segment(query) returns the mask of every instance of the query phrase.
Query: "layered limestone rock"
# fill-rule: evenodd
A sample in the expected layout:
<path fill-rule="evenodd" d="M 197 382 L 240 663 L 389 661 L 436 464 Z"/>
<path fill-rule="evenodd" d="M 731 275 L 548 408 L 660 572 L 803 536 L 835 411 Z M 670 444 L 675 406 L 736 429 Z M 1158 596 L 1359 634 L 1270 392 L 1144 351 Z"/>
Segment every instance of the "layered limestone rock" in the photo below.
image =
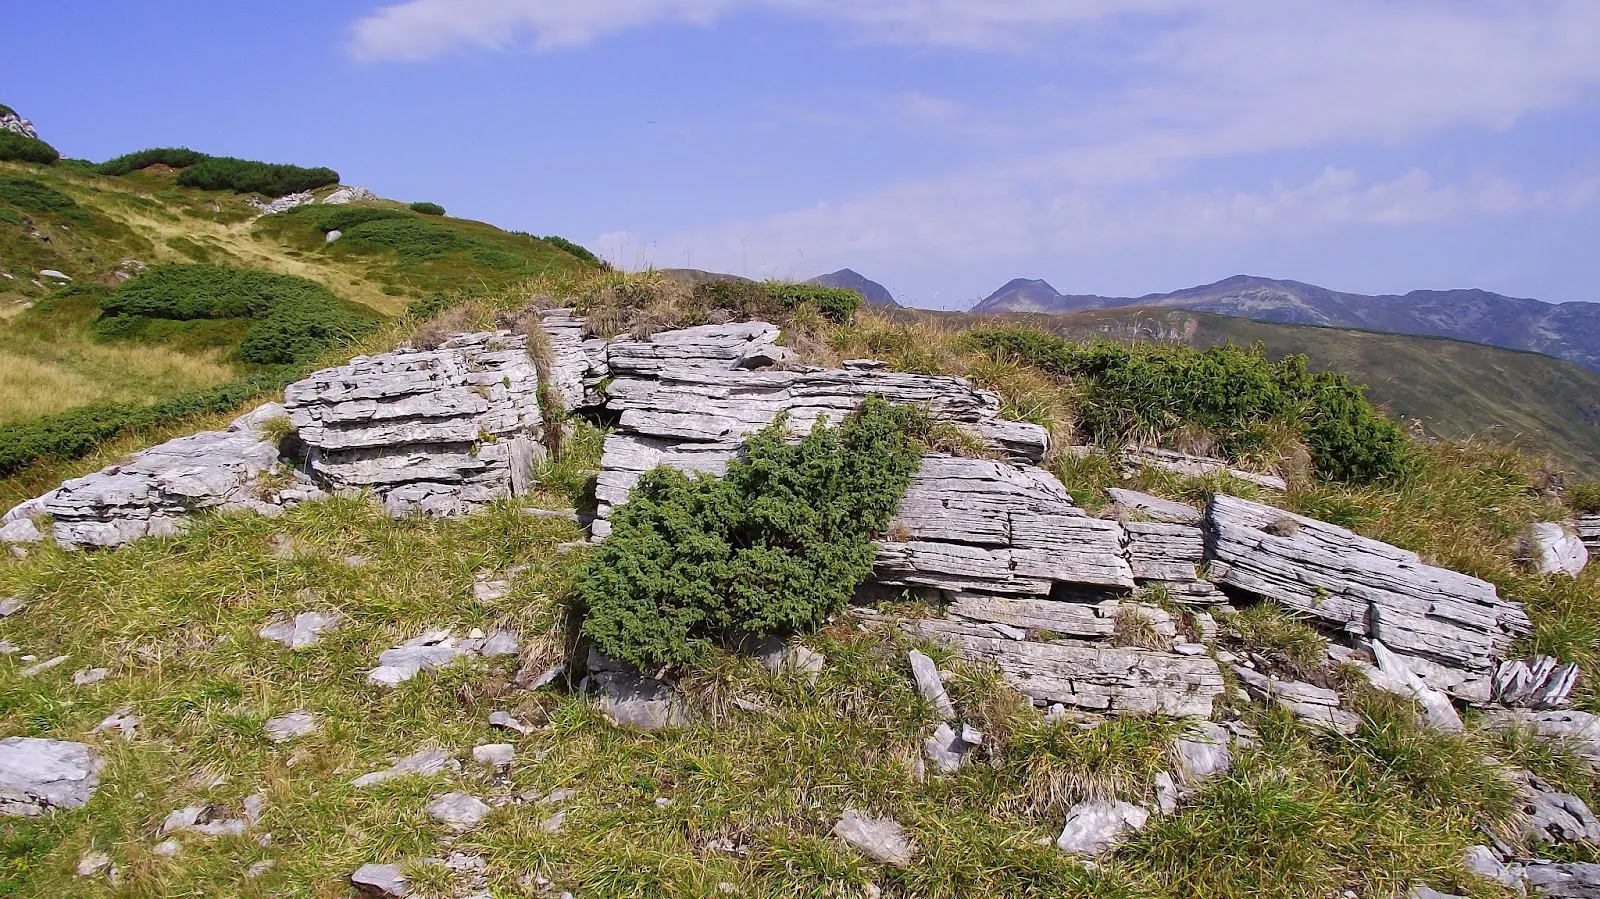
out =
<path fill-rule="evenodd" d="M 544 376 L 567 411 L 598 406 L 604 401 L 598 387 L 610 376 L 607 354 L 608 341 L 585 337 L 585 320 L 566 308 L 545 312 L 541 317 L 541 325 L 550 347 Z"/>
<path fill-rule="evenodd" d="M 16 507 L 5 515 L 8 523 L 46 515 L 52 519 L 49 532 L 65 548 L 115 547 L 146 536 L 165 536 L 182 532 L 191 516 L 202 511 L 244 509 L 275 515 L 285 506 L 322 493 L 304 476 L 280 487 L 264 487 L 257 480 L 280 464 L 278 445 L 259 431 L 268 420 L 283 417 L 283 407 L 270 403 L 234 421 L 225 431 L 203 432 L 170 441 L 133 455 L 128 461 L 87 476 L 67 481 L 54 491 Z"/>
<path fill-rule="evenodd" d="M 933 455 L 925 456 L 889 527 L 890 537 L 878 544 L 875 577 L 882 586 L 930 588 L 954 594 L 968 593 L 1047 596 L 1058 583 L 1132 588 L 1134 575 L 1121 551 L 1121 526 L 1115 522 L 1092 518 L 1076 507 L 1064 486 L 1045 470 L 986 460 Z"/>
<path fill-rule="evenodd" d="M 1501 600 L 1492 584 L 1467 575 L 1426 565 L 1414 553 L 1354 534 L 1346 529 L 1237 498 L 1218 495 L 1210 506 L 1205 527 L 1212 578 L 1222 585 L 1269 598 L 1351 636 L 1379 638 L 1428 684 L 1467 701 L 1488 702 L 1493 694 L 1491 677 L 1514 640 L 1532 627 L 1521 605 Z"/>
<path fill-rule="evenodd" d="M 311 470 L 335 490 L 372 489 L 392 514 L 456 515 L 508 494 L 521 494 L 531 488 L 533 465 L 543 454 L 537 371 L 527 352 L 527 338 L 507 331 L 457 335 L 433 351 L 403 350 L 370 357 L 357 357 L 348 364 L 319 372 L 286 388 L 284 405 L 300 439 L 310 450 L 307 463 Z"/>
<path fill-rule="evenodd" d="M 1577 533 L 1591 554 L 1600 553 L 1600 513 L 1582 516 L 1577 522 Z"/>
<path fill-rule="evenodd" d="M 1125 449 L 1122 454 L 1124 464 L 1131 467 L 1154 468 L 1193 478 L 1222 474 L 1271 490 L 1286 491 L 1287 483 L 1280 477 L 1231 467 L 1223 461 L 1155 447 L 1136 446 Z"/>
<path fill-rule="evenodd" d="M 687 471 L 720 474 L 746 438 L 785 414 L 791 430 L 803 434 L 822 418 L 838 423 L 871 394 L 895 403 L 921 405 L 935 417 L 953 423 L 996 448 L 1021 459 L 1040 459 L 1048 447 L 1048 434 L 1041 426 L 1000 420 L 1000 398 L 959 378 L 895 373 L 864 364 L 838 369 L 803 368 L 769 369 L 779 328 L 764 322 L 711 325 L 661 333 L 645 338 L 617 338 L 606 345 L 601 369 L 596 348 L 576 343 L 581 334 L 557 315 L 548 331 L 557 359 L 571 360 L 556 364 L 558 390 L 575 393 L 574 385 L 602 370 L 612 376 L 605 389 L 607 410 L 618 416 L 618 430 L 607 439 L 597 490 L 599 517 L 594 526 L 597 539 L 609 533 L 608 517 L 644 473 L 662 464 Z"/>
<path fill-rule="evenodd" d="M 1209 718 L 1214 700 L 1223 691 L 1223 678 L 1214 660 L 1207 656 L 1187 656 L 1159 651 L 1111 646 L 1104 642 L 1075 639 L 1032 640 L 1007 638 L 983 623 L 931 619 L 898 621 L 869 613 L 857 613 L 866 620 L 893 623 L 910 635 L 946 643 L 968 662 L 995 667 L 1012 686 L 1041 706 L 1061 705 L 1072 709 L 1119 714 L 1161 714 Z"/>

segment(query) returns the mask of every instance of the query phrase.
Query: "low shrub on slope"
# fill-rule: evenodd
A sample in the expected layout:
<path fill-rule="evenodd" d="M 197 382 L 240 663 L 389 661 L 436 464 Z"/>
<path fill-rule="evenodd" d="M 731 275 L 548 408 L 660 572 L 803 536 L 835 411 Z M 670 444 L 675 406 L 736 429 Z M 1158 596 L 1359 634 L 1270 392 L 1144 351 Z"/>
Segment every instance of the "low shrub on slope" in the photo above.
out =
<path fill-rule="evenodd" d="M 181 170 L 177 177 L 177 185 L 208 190 L 229 190 L 239 193 L 258 193 L 271 197 L 278 197 L 339 183 L 339 173 L 327 167 L 307 168 L 293 165 L 268 163 L 229 157 L 207 157 Z"/>
<path fill-rule="evenodd" d="M 871 572 L 874 555 L 872 536 L 886 528 L 921 456 L 913 432 L 918 415 L 914 410 L 892 407 L 880 398 L 871 398 L 838 429 L 821 424 L 796 445 L 785 441 L 781 422 L 750 438 L 745 459 L 732 461 L 724 478 L 692 477 L 664 467 L 645 475 L 615 518 L 613 531 L 582 575 L 577 595 L 586 612 L 584 630 L 605 654 L 647 668 L 699 660 L 717 638 L 782 634 L 816 627 L 843 609 L 854 590 Z"/>
<path fill-rule="evenodd" d="M 55 163 L 60 157 L 59 152 L 46 142 L 7 130 L 0 129 L 0 160 L 26 162 L 47 165 Z"/>
<path fill-rule="evenodd" d="M 95 167 L 98 174 L 110 176 L 121 176 L 159 164 L 178 169 L 185 168 L 195 165 L 208 158 L 206 154 L 186 148 L 150 148 L 120 156 L 99 164 Z"/>
<path fill-rule="evenodd" d="M 1269 446 L 1274 427 L 1287 427 L 1306 443 L 1318 475 L 1332 480 L 1364 482 L 1399 476 L 1409 469 L 1412 450 L 1403 432 L 1367 400 L 1362 389 L 1340 373 L 1310 371 L 1303 355 L 1272 362 L 1259 347 L 1248 349 L 1227 345 L 1202 350 L 1157 344 L 1075 343 L 1039 330 L 1004 328 L 972 331 L 969 341 L 985 351 L 1017 358 L 1053 375 L 1075 381 L 1085 392 L 1077 423 L 1092 440 L 1109 443 L 1148 440 L 1187 428 L 1198 428 L 1217 441 L 1224 453 L 1240 456 Z"/>
<path fill-rule="evenodd" d="M 338 298 L 320 284 L 297 277 L 204 264 L 159 266 L 120 287 L 102 301 L 99 329 L 105 336 L 130 336 L 138 333 L 152 320 L 189 321 L 215 319 L 250 319 L 258 322 L 245 335 L 237 351 L 242 361 L 260 365 L 284 365 L 308 362 L 330 346 L 353 339 L 375 327 L 376 316 Z"/>

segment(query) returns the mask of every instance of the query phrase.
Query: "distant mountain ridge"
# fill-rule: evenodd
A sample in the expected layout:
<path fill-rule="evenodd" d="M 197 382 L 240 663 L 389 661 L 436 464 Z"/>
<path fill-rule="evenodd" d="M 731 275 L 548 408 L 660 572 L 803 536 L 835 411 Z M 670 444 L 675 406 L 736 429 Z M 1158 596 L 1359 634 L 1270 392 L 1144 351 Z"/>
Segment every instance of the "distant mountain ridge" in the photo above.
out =
<path fill-rule="evenodd" d="M 1131 306 L 1176 308 L 1279 323 L 1353 328 L 1399 334 L 1443 337 L 1547 354 L 1600 372 L 1600 303 L 1572 302 L 1557 305 L 1474 289 L 1412 291 L 1404 295 L 1365 295 L 1340 292 L 1300 282 L 1239 275 L 1208 285 L 1133 298 L 1062 294 L 1044 280 L 1015 279 L 972 308 L 974 313 L 1034 312 L 1055 314 Z"/>
<path fill-rule="evenodd" d="M 849 268 L 845 268 L 835 272 L 818 276 L 804 283 L 821 286 L 842 288 L 857 291 L 869 305 L 888 308 L 904 308 L 883 285 L 871 280 Z"/>

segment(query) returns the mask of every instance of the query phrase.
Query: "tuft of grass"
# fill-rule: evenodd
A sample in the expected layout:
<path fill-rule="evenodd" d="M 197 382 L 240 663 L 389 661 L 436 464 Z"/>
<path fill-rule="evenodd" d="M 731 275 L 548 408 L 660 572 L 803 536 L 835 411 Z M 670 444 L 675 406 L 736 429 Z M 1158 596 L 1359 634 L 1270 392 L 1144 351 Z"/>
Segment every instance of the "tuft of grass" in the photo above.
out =
<path fill-rule="evenodd" d="M 1247 648 L 1270 658 L 1287 663 L 1292 671 L 1306 673 L 1322 668 L 1327 662 L 1328 639 L 1303 620 L 1282 609 L 1270 601 L 1263 601 L 1247 607 L 1226 619 L 1226 624 L 1239 635 Z"/>

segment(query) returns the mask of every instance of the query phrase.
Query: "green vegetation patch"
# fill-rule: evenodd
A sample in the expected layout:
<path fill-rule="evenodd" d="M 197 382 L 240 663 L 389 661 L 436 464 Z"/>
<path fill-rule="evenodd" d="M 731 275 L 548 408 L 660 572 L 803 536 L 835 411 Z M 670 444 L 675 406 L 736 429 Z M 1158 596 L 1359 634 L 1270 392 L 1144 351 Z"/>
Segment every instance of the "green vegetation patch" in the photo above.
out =
<path fill-rule="evenodd" d="M 258 193 L 271 197 L 279 197 L 339 183 L 340 177 L 336 171 L 327 167 L 307 168 L 294 165 L 267 163 L 230 157 L 207 157 L 181 170 L 176 179 L 177 185 L 208 190 L 229 190 L 239 193 Z"/>
<path fill-rule="evenodd" d="M 408 204 L 408 208 L 412 211 L 420 214 L 432 216 L 444 216 L 446 211 L 443 206 L 436 203 L 425 201 L 419 201 Z"/>
<path fill-rule="evenodd" d="M 99 402 L 76 407 L 61 413 L 9 424 L 0 430 L 0 476 L 9 476 L 42 459 L 72 459 L 84 456 L 102 444 L 126 432 L 151 428 L 200 415 L 231 411 L 249 400 L 292 380 L 292 376 L 280 370 L 270 370 L 213 388 L 184 393 L 151 405 L 116 402 Z"/>
<path fill-rule="evenodd" d="M 745 458 L 731 462 L 724 477 L 690 476 L 663 467 L 644 476 L 614 520 L 613 532 L 584 571 L 576 593 L 585 611 L 584 631 L 606 655 L 646 668 L 699 661 L 715 641 L 811 630 L 843 609 L 856 587 L 870 574 L 874 556 L 872 536 L 886 528 L 921 456 L 915 434 L 922 413 L 871 397 L 840 428 L 820 423 L 797 445 L 785 441 L 782 421 L 750 438 Z"/>
<path fill-rule="evenodd" d="M 65 214 L 69 217 L 81 212 L 80 207 L 71 197 L 38 181 L 22 178 L 0 178 L 0 200 L 26 211 L 46 213 L 52 212 Z"/>
<path fill-rule="evenodd" d="M 120 156 L 99 164 L 95 168 L 99 174 L 111 176 L 121 176 L 159 164 L 178 169 L 187 168 L 195 165 L 209 158 L 206 154 L 186 148 L 149 148 Z"/>
<path fill-rule="evenodd" d="M 562 250 L 584 262 L 599 268 L 608 268 L 611 266 L 587 248 L 575 242 L 559 236 L 549 235 L 538 238 Z"/>
<path fill-rule="evenodd" d="M 1593 514 L 1600 513 L 1600 482 L 1576 484 L 1566 490 L 1566 497 L 1570 506 L 1580 514 Z"/>
<path fill-rule="evenodd" d="M 695 299 L 714 307 L 727 309 L 741 316 L 783 318 L 803 307 L 810 307 L 831 321 L 842 323 L 850 320 L 863 304 L 861 295 L 848 289 L 774 281 L 760 282 L 714 280 L 698 285 L 694 290 Z"/>
<path fill-rule="evenodd" d="M 0 160 L 26 162 L 47 165 L 55 163 L 60 157 L 59 152 L 51 145 L 41 140 L 7 130 L 0 129 Z"/>
<path fill-rule="evenodd" d="M 1411 448 L 1402 430 L 1366 399 L 1363 389 L 1339 373 L 1310 371 L 1304 356 L 1289 356 L 1274 363 L 1261 347 L 1216 346 L 1202 351 L 1180 346 L 1104 342 L 1074 343 L 1045 332 L 1020 328 L 974 330 L 969 339 L 984 351 L 1019 358 L 1051 374 L 1072 380 L 1087 391 L 1078 422 L 1090 438 L 1102 443 L 1150 441 L 1184 429 L 1201 429 L 1218 443 L 1223 452 L 1236 457 L 1270 449 L 1275 428 L 1286 427 L 1305 442 L 1318 475 L 1338 481 L 1367 482 L 1403 475 L 1411 465 Z"/>
<path fill-rule="evenodd" d="M 376 326 L 376 315 L 357 305 L 341 300 L 320 284 L 298 277 L 205 264 L 157 266 L 115 290 L 102 301 L 98 328 L 103 337 L 137 337 L 155 321 L 197 321 L 223 319 L 249 319 L 257 321 L 239 344 L 239 359 L 258 365 L 289 365 L 310 362 L 328 347 L 351 340 Z"/>

